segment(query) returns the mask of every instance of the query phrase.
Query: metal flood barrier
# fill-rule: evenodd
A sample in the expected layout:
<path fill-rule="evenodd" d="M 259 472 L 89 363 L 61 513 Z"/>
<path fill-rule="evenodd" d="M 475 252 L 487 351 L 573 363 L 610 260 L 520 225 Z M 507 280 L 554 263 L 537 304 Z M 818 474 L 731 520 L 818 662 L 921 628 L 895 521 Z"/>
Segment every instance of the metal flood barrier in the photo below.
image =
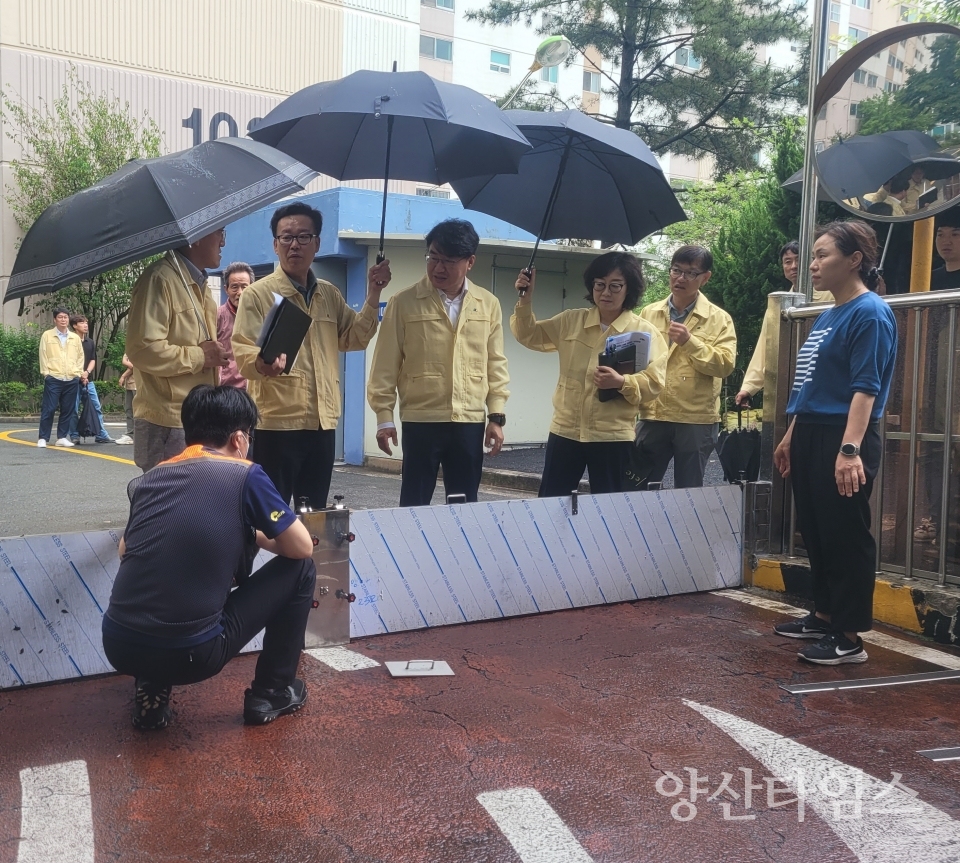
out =
<path fill-rule="evenodd" d="M 738 486 L 359 511 L 335 508 L 299 514 L 314 540 L 318 575 L 314 606 L 305 635 L 307 648 L 342 644 L 356 637 L 732 587 L 741 585 L 743 493 Z M 109 673 L 100 638 L 101 621 L 119 564 L 117 531 L 96 532 L 0 539 L 0 690 Z M 244 650 L 260 649 L 259 635 Z M 261 551 L 255 569 L 270 558 Z"/>
<path fill-rule="evenodd" d="M 898 331 L 898 355 L 890 396 L 881 425 L 884 449 L 880 472 L 875 483 L 871 502 L 878 548 L 877 571 L 944 584 L 960 584 L 960 334 L 958 330 L 959 290 L 894 295 L 884 298 L 895 315 Z M 774 553 L 793 554 L 801 550 L 802 542 L 797 533 L 789 482 L 784 482 L 772 467 L 772 451 L 787 429 L 785 411 L 794 377 L 796 354 L 825 305 L 802 305 L 804 297 L 791 293 L 772 293 L 767 314 L 775 315 L 781 326 L 769 328 L 762 431 L 761 479 L 771 481 L 771 549 Z"/>

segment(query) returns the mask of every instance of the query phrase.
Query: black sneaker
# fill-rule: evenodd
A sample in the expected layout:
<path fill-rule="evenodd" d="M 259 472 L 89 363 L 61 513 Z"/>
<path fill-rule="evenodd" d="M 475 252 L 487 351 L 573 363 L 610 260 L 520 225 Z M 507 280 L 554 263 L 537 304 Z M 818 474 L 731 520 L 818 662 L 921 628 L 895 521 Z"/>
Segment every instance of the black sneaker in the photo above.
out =
<path fill-rule="evenodd" d="M 160 730 L 167 726 L 172 716 L 169 704 L 172 686 L 158 686 L 146 681 L 137 680 L 136 684 L 135 697 L 135 704 L 132 717 L 133 726 L 140 730 Z"/>
<path fill-rule="evenodd" d="M 307 695 L 305 683 L 300 679 L 295 679 L 291 685 L 282 690 L 266 691 L 251 689 L 245 690 L 243 718 L 246 725 L 259 725 L 266 724 L 283 715 L 291 714 L 299 710 L 305 702 Z"/>
<path fill-rule="evenodd" d="M 821 639 L 832 631 L 830 623 L 818 617 L 812 612 L 804 617 L 788 622 L 775 625 L 774 630 L 776 634 L 787 637 L 805 639 Z"/>
<path fill-rule="evenodd" d="M 817 642 L 804 648 L 798 652 L 800 658 L 813 663 L 824 665 L 836 665 L 848 663 L 860 663 L 866 661 L 868 656 L 864 649 L 862 639 L 857 637 L 856 642 L 850 641 L 841 633 L 835 632 L 827 635 Z"/>

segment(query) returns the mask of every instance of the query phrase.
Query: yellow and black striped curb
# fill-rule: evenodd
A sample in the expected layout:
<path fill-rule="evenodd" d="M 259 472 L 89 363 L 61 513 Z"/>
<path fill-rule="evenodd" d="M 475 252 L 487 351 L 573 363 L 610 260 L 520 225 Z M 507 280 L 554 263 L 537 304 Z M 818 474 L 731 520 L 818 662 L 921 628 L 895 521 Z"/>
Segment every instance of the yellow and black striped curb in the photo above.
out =
<path fill-rule="evenodd" d="M 920 633 L 942 644 L 960 644 L 960 627 L 957 622 L 960 611 L 960 589 L 950 586 L 943 587 L 916 579 L 908 581 L 884 574 L 877 576 L 874 598 L 874 618 L 876 622 L 891 625 L 913 633 Z M 795 558 L 779 558 L 773 556 L 759 559 L 755 570 L 745 569 L 744 585 L 787 594 L 808 600 L 812 599 L 811 573 L 806 561 Z"/>

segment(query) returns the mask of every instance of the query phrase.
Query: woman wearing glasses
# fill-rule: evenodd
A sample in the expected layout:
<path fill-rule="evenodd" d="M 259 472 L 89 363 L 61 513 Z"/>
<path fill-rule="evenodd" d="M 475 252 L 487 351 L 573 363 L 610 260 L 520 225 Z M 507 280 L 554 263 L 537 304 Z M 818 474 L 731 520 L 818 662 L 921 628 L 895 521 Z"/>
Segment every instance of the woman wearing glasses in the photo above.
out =
<path fill-rule="evenodd" d="M 511 330 L 519 342 L 532 350 L 559 353 L 560 375 L 553 399 L 554 412 L 548 436 L 544 469 L 539 492 L 539 497 L 565 496 L 575 489 L 587 468 L 592 494 L 621 492 L 634 437 L 634 424 L 638 406 L 656 399 L 664 384 L 666 345 L 660 333 L 633 311 L 642 299 L 645 284 L 639 260 L 628 253 L 612 252 L 597 257 L 583 273 L 589 307 L 566 310 L 544 321 L 536 321 L 531 300 L 535 291 L 536 273 L 521 272 L 514 285 L 522 293 L 511 320 Z M 597 365 L 607 337 L 633 331 L 648 332 L 651 338 L 647 369 L 634 374 L 621 374 L 609 367 Z M 599 390 L 615 390 L 621 397 L 600 401 Z"/>

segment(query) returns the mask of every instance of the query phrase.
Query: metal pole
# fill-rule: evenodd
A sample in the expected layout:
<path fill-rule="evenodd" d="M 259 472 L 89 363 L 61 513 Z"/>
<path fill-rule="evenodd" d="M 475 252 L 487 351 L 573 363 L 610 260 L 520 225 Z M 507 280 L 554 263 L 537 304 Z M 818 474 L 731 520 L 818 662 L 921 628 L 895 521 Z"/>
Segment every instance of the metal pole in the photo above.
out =
<path fill-rule="evenodd" d="M 913 539 L 915 508 L 917 451 L 919 403 L 920 395 L 918 391 L 919 377 L 922 309 L 912 310 L 914 321 L 912 360 L 913 364 L 911 382 L 912 403 L 910 417 L 906 527 L 905 578 L 913 578 Z"/>
<path fill-rule="evenodd" d="M 813 301 L 813 287 L 808 268 L 811 258 L 816 224 L 818 191 L 816 175 L 814 170 L 816 134 L 816 117 L 814 109 L 815 92 L 820 78 L 823 61 L 823 38 L 825 31 L 823 20 L 826 9 L 826 0 L 814 0 L 813 9 L 812 36 L 809 68 L 806 143 L 803 174 L 800 231 L 800 264 L 798 274 L 798 290 L 806 299 L 807 304 Z"/>
<path fill-rule="evenodd" d="M 956 362 L 957 336 L 957 314 L 958 306 L 949 306 L 949 326 L 947 348 L 946 390 L 944 412 L 944 448 L 942 470 L 942 479 L 940 517 L 937 536 L 940 544 L 938 567 L 938 584 L 945 585 L 945 579 L 947 532 L 949 513 L 949 501 L 951 477 L 950 466 L 952 447 L 954 374 Z M 941 368 L 944 359 L 940 358 Z"/>

